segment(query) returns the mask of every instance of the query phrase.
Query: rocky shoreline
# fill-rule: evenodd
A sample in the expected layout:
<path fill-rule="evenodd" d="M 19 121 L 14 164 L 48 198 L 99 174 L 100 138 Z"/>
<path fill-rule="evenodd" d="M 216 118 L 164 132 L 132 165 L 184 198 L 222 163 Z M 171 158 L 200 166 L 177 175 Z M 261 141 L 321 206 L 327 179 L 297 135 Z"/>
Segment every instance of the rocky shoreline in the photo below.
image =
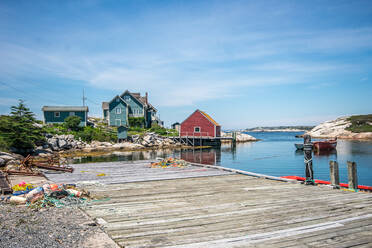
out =
<path fill-rule="evenodd" d="M 237 132 L 236 135 L 236 141 L 237 143 L 252 142 L 258 141 L 260 140 L 252 136 L 241 132 Z M 232 133 L 229 133 L 221 132 L 221 136 L 224 137 L 232 137 Z M 222 140 L 222 143 L 229 143 L 232 141 L 228 140 Z"/>
<path fill-rule="evenodd" d="M 36 157 L 49 157 L 58 152 L 63 157 L 99 156 L 116 152 L 128 152 L 165 149 L 190 148 L 190 147 L 168 138 L 152 133 L 147 133 L 144 135 L 134 135 L 127 141 L 119 143 L 92 141 L 90 144 L 79 139 L 75 139 L 74 135 L 46 135 L 46 143 L 42 146 L 38 146 L 30 153 Z M 24 157 L 16 152 L 0 152 L 0 168 L 7 166 L 18 165 Z M 252 142 L 259 140 L 250 135 L 244 133 L 238 132 L 236 138 L 236 143 Z M 231 137 L 232 133 L 226 133 L 222 132 L 222 137 Z M 224 140 L 221 142 L 225 143 L 232 142 L 229 140 Z"/>
<path fill-rule="evenodd" d="M 313 128 L 313 129 L 306 133 L 310 135 L 311 137 L 316 138 L 332 139 L 336 138 L 340 139 L 361 140 L 372 140 L 372 132 L 354 133 L 345 129 L 351 126 L 351 122 L 347 119 L 350 117 L 342 117 L 335 120 L 329 121 L 327 121 Z"/>

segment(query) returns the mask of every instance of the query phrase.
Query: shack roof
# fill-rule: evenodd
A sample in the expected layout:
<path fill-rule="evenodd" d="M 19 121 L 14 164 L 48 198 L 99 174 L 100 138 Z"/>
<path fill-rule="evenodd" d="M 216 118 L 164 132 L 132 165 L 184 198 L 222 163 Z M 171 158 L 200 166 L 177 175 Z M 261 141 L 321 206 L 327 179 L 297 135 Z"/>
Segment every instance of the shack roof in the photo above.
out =
<path fill-rule="evenodd" d="M 198 111 L 204 115 L 204 116 L 216 126 L 220 126 L 215 120 L 206 113 L 204 111 L 198 110 Z"/>
<path fill-rule="evenodd" d="M 205 112 L 198 109 L 195 111 L 180 124 L 182 125 L 184 123 L 197 112 L 198 112 L 202 115 L 214 125 L 216 126 L 220 126 L 215 120 L 206 113 Z"/>
<path fill-rule="evenodd" d="M 43 106 L 42 109 L 42 111 L 81 111 L 88 112 L 89 110 L 87 106 Z"/>

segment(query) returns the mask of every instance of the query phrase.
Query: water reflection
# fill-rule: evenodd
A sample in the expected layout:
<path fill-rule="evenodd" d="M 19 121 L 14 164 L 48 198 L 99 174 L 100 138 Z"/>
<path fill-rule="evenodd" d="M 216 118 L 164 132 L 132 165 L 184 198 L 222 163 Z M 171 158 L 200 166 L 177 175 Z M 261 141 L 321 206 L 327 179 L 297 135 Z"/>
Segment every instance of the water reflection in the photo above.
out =
<path fill-rule="evenodd" d="M 299 143 L 303 140 L 295 138 L 295 133 L 263 133 L 258 136 L 253 133 L 252 135 L 263 140 L 258 142 L 238 144 L 234 147 L 229 144 L 223 144 L 221 148 L 201 149 L 168 149 L 148 151 L 128 152 L 115 152 L 109 155 L 97 157 L 76 158 L 75 163 L 119 161 L 150 160 L 155 159 L 158 157 L 164 158 L 170 156 L 183 159 L 192 162 L 213 165 L 217 165 L 259 173 L 276 176 L 296 175 L 301 176 L 305 176 L 304 157 L 303 151 L 295 150 L 294 143 Z M 360 142 L 356 141 L 338 140 L 337 150 L 326 152 L 315 152 L 313 155 L 314 177 L 323 180 L 329 180 L 329 160 L 336 160 L 339 164 L 341 182 L 347 182 L 347 161 L 353 161 L 357 163 L 358 167 L 358 179 L 361 184 L 372 185 L 372 142 Z"/>
<path fill-rule="evenodd" d="M 214 149 L 207 149 L 187 150 L 181 150 L 180 153 L 180 158 L 187 161 L 195 163 L 205 164 L 212 165 L 219 164 L 221 161 L 221 149 L 216 149 L 212 148 Z"/>

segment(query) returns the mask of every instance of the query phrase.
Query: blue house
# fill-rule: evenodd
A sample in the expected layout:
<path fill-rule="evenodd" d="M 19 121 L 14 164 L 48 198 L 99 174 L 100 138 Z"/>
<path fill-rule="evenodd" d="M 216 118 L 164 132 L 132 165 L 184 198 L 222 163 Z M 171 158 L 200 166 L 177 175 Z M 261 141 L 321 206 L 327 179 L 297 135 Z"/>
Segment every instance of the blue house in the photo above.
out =
<path fill-rule="evenodd" d="M 86 126 L 87 124 L 88 112 L 89 111 L 87 106 L 43 106 L 42 108 L 44 119 L 44 123 L 47 124 L 59 123 L 63 123 L 66 118 L 70 116 L 78 116 L 82 119 L 81 120 L 80 126 Z"/>
<path fill-rule="evenodd" d="M 102 102 L 103 117 L 107 122 L 110 126 L 122 126 L 129 127 L 129 118 L 138 118 L 139 120 L 143 120 L 143 127 L 150 128 L 153 123 L 158 123 L 156 124 L 161 125 L 164 123 L 156 116 L 157 110 L 148 101 L 148 96 L 147 92 L 144 97 L 139 94 L 141 93 L 132 93 L 127 90 L 119 96 L 114 97 L 110 102 Z"/>

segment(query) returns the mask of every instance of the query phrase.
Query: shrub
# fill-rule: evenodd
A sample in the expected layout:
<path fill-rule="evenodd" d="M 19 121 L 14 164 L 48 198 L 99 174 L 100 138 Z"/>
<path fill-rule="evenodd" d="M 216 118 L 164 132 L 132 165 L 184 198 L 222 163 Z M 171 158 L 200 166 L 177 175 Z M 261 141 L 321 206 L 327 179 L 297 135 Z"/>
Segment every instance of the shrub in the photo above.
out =
<path fill-rule="evenodd" d="M 129 126 L 132 127 L 139 127 L 143 128 L 145 124 L 145 118 L 143 117 L 130 117 L 128 118 Z"/>
<path fill-rule="evenodd" d="M 75 131 L 78 131 L 82 128 L 79 126 L 81 122 L 81 118 L 78 116 L 70 116 L 68 117 L 64 120 L 64 126 L 68 129 Z"/>
<path fill-rule="evenodd" d="M 115 142 L 117 139 L 117 133 L 114 131 L 91 127 L 88 126 L 83 128 L 83 129 L 79 131 L 74 133 L 75 137 L 80 138 L 84 141 L 89 143 L 94 140 L 104 142 Z"/>
<path fill-rule="evenodd" d="M 347 130 L 358 133 L 365 132 L 372 132 L 372 124 L 371 126 L 372 120 L 372 114 L 368 114 L 370 115 L 358 115 L 349 117 L 348 120 L 352 123 L 350 124 L 352 125 L 345 129 Z"/>

